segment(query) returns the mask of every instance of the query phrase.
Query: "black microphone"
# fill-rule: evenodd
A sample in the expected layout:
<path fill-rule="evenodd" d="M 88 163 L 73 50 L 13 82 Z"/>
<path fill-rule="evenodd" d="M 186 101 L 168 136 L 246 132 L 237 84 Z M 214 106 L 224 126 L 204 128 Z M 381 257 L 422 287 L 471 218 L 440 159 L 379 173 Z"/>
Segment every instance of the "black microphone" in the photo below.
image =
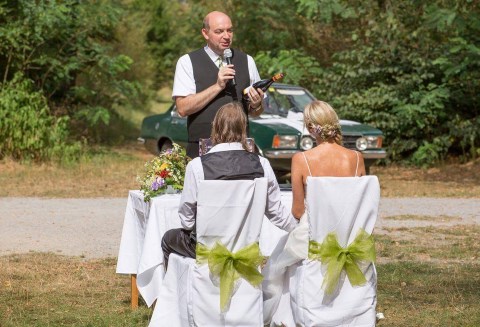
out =
<path fill-rule="evenodd" d="M 231 49 L 228 48 L 224 50 L 224 57 L 229 65 L 232 64 L 232 59 L 231 61 L 232 56 L 232 52 Z M 231 80 L 232 85 L 235 86 L 236 86 L 236 82 L 235 77 Z"/>

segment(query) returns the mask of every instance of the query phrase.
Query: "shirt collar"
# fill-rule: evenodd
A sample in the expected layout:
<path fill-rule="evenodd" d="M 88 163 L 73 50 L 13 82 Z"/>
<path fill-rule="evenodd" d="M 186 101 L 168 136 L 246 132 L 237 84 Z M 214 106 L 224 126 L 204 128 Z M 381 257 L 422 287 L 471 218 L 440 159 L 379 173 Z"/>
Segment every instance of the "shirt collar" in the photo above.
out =
<path fill-rule="evenodd" d="M 218 58 L 221 57 L 223 61 L 223 57 L 218 55 L 211 49 L 210 49 L 207 44 L 204 48 L 204 49 L 207 54 L 211 59 L 214 63 L 216 63 Z"/>
<path fill-rule="evenodd" d="M 239 142 L 234 142 L 230 143 L 224 143 L 218 144 L 212 147 L 208 153 L 220 152 L 225 151 L 244 150 L 242 144 Z"/>

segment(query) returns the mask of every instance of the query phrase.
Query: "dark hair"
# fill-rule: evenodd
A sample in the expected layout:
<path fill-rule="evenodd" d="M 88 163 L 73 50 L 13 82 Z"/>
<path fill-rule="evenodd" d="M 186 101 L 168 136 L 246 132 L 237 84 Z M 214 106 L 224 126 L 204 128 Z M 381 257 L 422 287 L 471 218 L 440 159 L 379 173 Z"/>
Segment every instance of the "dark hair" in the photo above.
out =
<path fill-rule="evenodd" d="M 245 150 L 247 150 L 246 136 L 247 119 L 242 106 L 239 102 L 233 102 L 223 105 L 216 114 L 212 124 L 211 140 L 214 145 L 222 143 L 240 142 Z"/>

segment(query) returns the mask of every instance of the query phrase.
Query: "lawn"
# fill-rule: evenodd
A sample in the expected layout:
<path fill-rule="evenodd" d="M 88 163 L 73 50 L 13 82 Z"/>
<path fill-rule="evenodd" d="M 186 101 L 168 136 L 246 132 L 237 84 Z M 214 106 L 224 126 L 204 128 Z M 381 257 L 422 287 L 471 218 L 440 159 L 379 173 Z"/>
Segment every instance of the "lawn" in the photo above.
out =
<path fill-rule="evenodd" d="M 141 173 L 145 162 L 154 157 L 139 144 L 131 142 L 125 144 L 120 147 L 91 149 L 89 153 L 81 158 L 78 163 L 65 166 L 50 164 L 35 165 L 31 164 L 21 164 L 8 160 L 0 161 L 0 197 L 59 197 L 63 198 L 94 197 L 127 197 L 128 190 L 140 188 L 135 176 Z M 372 167 L 371 173 L 378 176 L 382 190 L 381 197 L 480 197 L 480 160 L 477 160 L 466 164 L 452 163 L 429 169 L 422 169 L 410 167 L 392 166 L 387 167 L 377 166 Z"/>
<path fill-rule="evenodd" d="M 399 229 L 376 237 L 378 257 L 378 311 L 383 312 L 387 319 L 380 321 L 379 326 L 480 326 L 480 227 L 475 225 L 457 225 L 450 228 L 424 227 Z M 138 310 L 132 311 L 129 302 L 130 282 L 129 277 L 115 274 L 116 258 L 94 260 L 77 257 L 69 257 L 48 253 L 27 253 L 0 257 L 0 327 L 38 326 L 147 326 L 151 312 L 142 302 Z M 82 158 L 77 165 L 61 166 L 51 164 L 37 165 L 21 164 L 8 160 L 0 161 L 0 196 L 41 197 L 126 197 L 129 189 L 138 189 L 136 175 L 141 172 L 145 161 L 153 157 L 138 144 L 130 143 L 121 147 L 107 149 L 98 147 Z M 467 164 L 451 163 L 427 170 L 397 166 L 385 167 L 373 167 L 371 172 L 379 177 L 383 197 L 480 197 L 480 159 Z M 414 219 L 425 221 L 436 219 L 455 222 L 459 217 L 394 216 L 387 219 L 402 220 Z"/>
<path fill-rule="evenodd" d="M 433 246 L 431 242 L 400 241 L 385 235 L 377 237 L 378 270 L 378 311 L 383 312 L 386 318 L 378 326 L 480 326 L 480 295 L 479 226 L 458 226 L 447 230 L 439 228 L 412 228 L 404 232 L 414 235 L 424 234 L 426 240 L 434 235 L 441 240 Z M 129 277 L 115 274 L 116 258 L 88 260 L 77 257 L 68 257 L 45 253 L 31 253 L 0 257 L 0 327 L 59 326 L 146 326 L 152 311 L 142 303 L 137 310 L 131 311 L 129 300 Z"/>

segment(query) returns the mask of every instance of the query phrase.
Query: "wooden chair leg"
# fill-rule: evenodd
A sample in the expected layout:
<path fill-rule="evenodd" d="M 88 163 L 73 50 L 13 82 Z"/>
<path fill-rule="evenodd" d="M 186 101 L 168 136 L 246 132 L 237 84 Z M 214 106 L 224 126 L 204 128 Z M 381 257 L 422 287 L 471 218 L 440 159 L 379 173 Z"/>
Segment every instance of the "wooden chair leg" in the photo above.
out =
<path fill-rule="evenodd" d="M 131 308 L 133 309 L 137 309 L 138 307 L 138 300 L 139 294 L 136 282 L 136 274 L 132 274 L 131 277 Z"/>

